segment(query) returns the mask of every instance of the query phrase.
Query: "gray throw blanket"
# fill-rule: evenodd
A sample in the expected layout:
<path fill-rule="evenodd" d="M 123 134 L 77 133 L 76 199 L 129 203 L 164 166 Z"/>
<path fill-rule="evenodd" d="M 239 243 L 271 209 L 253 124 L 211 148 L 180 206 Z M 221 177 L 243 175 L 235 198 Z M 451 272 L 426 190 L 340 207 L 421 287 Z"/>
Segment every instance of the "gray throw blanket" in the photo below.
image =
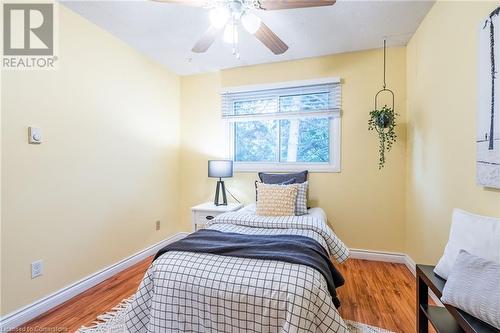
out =
<path fill-rule="evenodd" d="M 208 229 L 203 229 L 189 235 L 183 239 L 168 245 L 163 248 L 158 252 L 153 260 L 155 260 L 164 253 L 171 251 L 179 251 L 214 254 L 216 255 L 265 260 L 276 260 L 296 264 L 306 265 L 319 271 L 324 277 L 326 281 L 334 304 L 337 308 L 341 305 L 336 293 L 336 289 L 344 284 L 344 279 L 339 271 L 335 268 L 326 251 L 318 242 L 308 237 L 295 235 L 252 235 L 222 232 Z"/>

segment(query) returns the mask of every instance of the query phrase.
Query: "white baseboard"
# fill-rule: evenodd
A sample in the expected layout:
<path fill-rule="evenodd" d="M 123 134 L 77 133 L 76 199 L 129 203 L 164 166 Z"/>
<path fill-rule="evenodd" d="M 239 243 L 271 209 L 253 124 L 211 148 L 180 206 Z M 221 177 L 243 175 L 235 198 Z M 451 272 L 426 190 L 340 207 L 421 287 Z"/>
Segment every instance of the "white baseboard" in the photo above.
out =
<path fill-rule="evenodd" d="M 378 261 L 395 263 L 404 264 L 412 273 L 414 276 L 416 273 L 416 264 L 407 254 L 395 252 L 385 252 L 369 250 L 357 249 L 350 249 L 350 258 L 357 259 L 361 259 L 373 261 Z"/>
<path fill-rule="evenodd" d="M 395 263 L 404 264 L 413 275 L 416 276 L 416 264 L 412 258 L 408 255 L 403 253 L 391 252 L 383 252 L 370 250 L 356 249 L 350 249 L 350 258 L 357 259 L 361 259 L 373 261 L 378 261 Z M 442 304 L 437 296 L 429 290 L 429 296 L 433 299 L 436 304 L 441 305 Z"/>
<path fill-rule="evenodd" d="M 402 253 L 392 252 L 385 252 L 369 250 L 359 249 L 349 249 L 350 254 L 350 258 L 357 259 L 361 259 L 373 261 L 378 261 L 396 263 L 405 264 L 407 255 Z"/>
<path fill-rule="evenodd" d="M 405 255 L 405 263 L 406 267 L 410 270 L 413 275 L 416 276 L 416 264 L 412 258 L 408 255 Z"/>
<path fill-rule="evenodd" d="M 0 332 L 6 332 L 17 327 L 42 314 L 72 298 L 129 267 L 150 256 L 155 254 L 161 248 L 184 237 L 189 233 L 185 232 L 180 232 L 143 250 L 136 253 L 120 261 L 65 287 L 46 297 L 6 315 L 0 319 Z"/>

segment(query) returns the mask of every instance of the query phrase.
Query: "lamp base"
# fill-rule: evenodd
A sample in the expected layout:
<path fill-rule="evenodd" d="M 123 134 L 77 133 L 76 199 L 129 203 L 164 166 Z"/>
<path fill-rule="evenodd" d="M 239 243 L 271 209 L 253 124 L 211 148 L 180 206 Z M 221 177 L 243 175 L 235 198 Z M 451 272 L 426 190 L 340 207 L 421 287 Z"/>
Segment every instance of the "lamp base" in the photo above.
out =
<path fill-rule="evenodd" d="M 217 181 L 215 197 L 214 202 L 215 205 L 218 206 L 223 205 L 227 205 L 227 200 L 225 187 L 224 182 L 220 177 L 218 181 Z M 220 192 L 222 193 L 222 203 L 219 202 Z"/>

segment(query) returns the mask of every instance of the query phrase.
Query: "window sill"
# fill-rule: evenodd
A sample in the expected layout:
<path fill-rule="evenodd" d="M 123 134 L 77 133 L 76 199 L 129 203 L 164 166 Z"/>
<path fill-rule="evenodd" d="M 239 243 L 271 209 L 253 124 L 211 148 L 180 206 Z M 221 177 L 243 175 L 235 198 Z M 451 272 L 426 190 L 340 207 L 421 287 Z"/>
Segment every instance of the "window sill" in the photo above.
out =
<path fill-rule="evenodd" d="M 269 163 L 242 163 L 234 162 L 234 172 L 238 172 L 243 173 L 247 172 L 251 173 L 258 172 L 298 172 L 306 170 L 310 172 L 323 173 L 340 173 L 341 171 L 340 166 L 329 164 L 297 164 L 295 163 L 291 164 L 281 163 L 283 164 Z"/>

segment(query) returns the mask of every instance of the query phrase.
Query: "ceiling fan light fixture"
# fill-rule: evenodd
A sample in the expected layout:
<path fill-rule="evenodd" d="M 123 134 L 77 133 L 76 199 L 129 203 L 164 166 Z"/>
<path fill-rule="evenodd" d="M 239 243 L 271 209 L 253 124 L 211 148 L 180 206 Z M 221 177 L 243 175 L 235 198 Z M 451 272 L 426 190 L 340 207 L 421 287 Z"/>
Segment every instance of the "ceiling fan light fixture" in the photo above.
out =
<path fill-rule="evenodd" d="M 152 0 L 156 1 L 204 8 L 212 8 L 209 13 L 209 17 L 211 24 L 207 30 L 196 43 L 191 50 L 196 53 L 205 53 L 219 35 L 220 30 L 224 29 L 224 41 L 233 44 L 233 54 L 239 57 L 238 34 L 238 28 L 240 24 L 266 47 L 276 55 L 284 54 L 289 48 L 259 17 L 252 13 L 254 11 L 264 10 L 268 11 L 293 9 L 298 8 L 321 7 L 334 5 L 337 0 Z"/>
<path fill-rule="evenodd" d="M 213 27 L 217 29 L 222 29 L 226 24 L 230 17 L 230 13 L 228 9 L 225 7 L 218 7 L 220 8 L 215 8 L 211 10 L 210 9 L 209 15 L 210 21 Z"/>
<path fill-rule="evenodd" d="M 247 12 L 245 12 L 241 18 L 241 20 L 242 24 L 247 31 L 251 34 L 255 34 L 259 29 L 261 25 L 261 19 L 257 16 L 251 13 Z"/>
<path fill-rule="evenodd" d="M 231 23 L 229 24 L 227 24 L 223 34 L 223 39 L 225 43 L 234 44 L 238 43 L 238 32 L 237 27 L 235 24 Z"/>

